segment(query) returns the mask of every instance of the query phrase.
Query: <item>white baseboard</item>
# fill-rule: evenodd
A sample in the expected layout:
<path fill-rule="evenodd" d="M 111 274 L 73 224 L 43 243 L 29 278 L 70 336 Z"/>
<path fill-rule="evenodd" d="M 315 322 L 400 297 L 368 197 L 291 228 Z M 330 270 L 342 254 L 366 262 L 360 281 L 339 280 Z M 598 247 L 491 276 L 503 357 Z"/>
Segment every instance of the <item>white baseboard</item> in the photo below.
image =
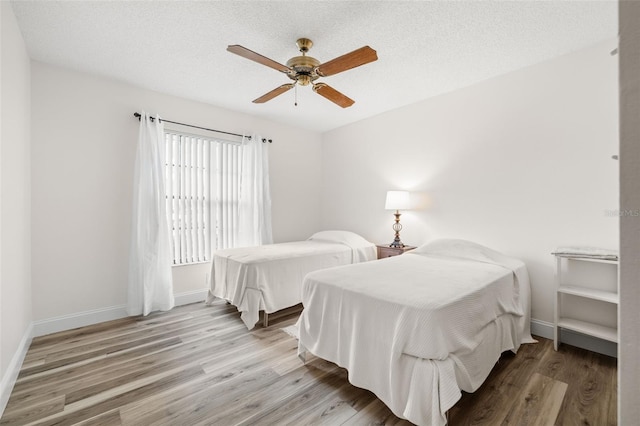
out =
<path fill-rule="evenodd" d="M 571 330 L 560 330 L 560 342 L 585 349 L 602 354 L 614 357 L 617 357 L 617 344 L 612 342 L 575 332 Z M 553 339 L 553 323 L 549 323 L 541 320 L 531 319 L 531 333 L 544 338 Z"/>
<path fill-rule="evenodd" d="M 71 314 L 48 319 L 35 321 L 33 324 L 33 337 L 41 336 L 57 332 L 69 330 L 76 328 L 127 317 L 126 305 L 119 305 Z M 193 291 L 176 294 L 174 296 L 176 306 L 199 302 L 206 300 L 207 289 Z"/>
<path fill-rule="evenodd" d="M 4 375 L 0 383 L 0 418 L 3 414 L 22 365 L 26 354 L 31 344 L 33 333 L 33 324 L 30 324 L 23 336 L 15 353 L 10 362 Z"/>
<path fill-rule="evenodd" d="M 34 337 L 37 337 L 49 334 L 95 324 L 102 322 L 123 318 L 127 316 L 126 307 L 124 304 L 119 306 L 109 307 L 75 313 L 47 319 L 34 321 Z"/>
<path fill-rule="evenodd" d="M 180 306 L 193 303 L 205 301 L 208 293 L 208 288 L 199 290 L 177 294 L 174 295 L 175 301 L 175 305 Z"/>

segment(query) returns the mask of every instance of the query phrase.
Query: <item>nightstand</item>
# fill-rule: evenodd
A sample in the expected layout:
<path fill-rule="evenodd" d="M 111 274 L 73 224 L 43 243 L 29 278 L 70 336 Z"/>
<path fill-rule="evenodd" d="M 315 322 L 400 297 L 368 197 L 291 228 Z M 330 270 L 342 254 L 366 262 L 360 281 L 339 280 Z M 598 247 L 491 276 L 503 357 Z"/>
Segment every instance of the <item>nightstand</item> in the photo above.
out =
<path fill-rule="evenodd" d="M 400 255 L 417 247 L 411 246 L 406 245 L 403 247 L 389 247 L 389 245 L 377 245 L 377 255 L 378 259 L 380 259 Z"/>

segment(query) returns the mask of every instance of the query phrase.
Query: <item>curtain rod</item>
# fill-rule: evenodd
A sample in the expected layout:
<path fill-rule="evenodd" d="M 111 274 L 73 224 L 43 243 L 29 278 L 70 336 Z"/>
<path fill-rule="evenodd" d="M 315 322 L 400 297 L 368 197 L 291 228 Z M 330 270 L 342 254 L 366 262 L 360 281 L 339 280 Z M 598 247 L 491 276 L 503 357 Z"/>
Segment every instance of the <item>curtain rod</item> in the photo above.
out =
<path fill-rule="evenodd" d="M 236 136 L 241 137 L 246 137 L 251 140 L 251 136 L 247 136 L 235 133 L 228 132 L 207 128 L 188 124 L 172 121 L 166 119 L 160 118 L 160 121 L 189 127 L 219 133 Z M 271 139 L 261 138 L 263 143 L 269 142 L 267 143 L 272 143 Z M 135 111 L 134 117 L 141 119 L 141 114 Z M 155 120 L 155 117 L 149 117 L 152 121 Z"/>

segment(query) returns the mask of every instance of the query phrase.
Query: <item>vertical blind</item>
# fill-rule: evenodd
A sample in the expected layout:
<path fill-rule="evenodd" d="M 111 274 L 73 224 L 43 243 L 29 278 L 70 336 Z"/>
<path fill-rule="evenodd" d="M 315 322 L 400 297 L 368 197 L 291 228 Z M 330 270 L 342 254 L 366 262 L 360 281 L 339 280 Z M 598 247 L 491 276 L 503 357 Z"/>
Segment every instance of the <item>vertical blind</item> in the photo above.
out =
<path fill-rule="evenodd" d="M 216 249 L 235 247 L 238 230 L 238 213 L 240 190 L 240 165 L 241 157 L 240 153 L 241 147 L 239 144 L 220 142 L 215 145 L 216 153 L 216 168 L 214 176 L 216 208 L 215 221 L 216 225 L 214 234 L 215 236 L 215 245 Z"/>
<path fill-rule="evenodd" d="M 204 262 L 211 260 L 211 250 L 232 247 L 235 241 L 239 190 L 239 177 L 240 145 L 236 143 L 213 140 L 186 134 L 171 132 L 166 132 L 166 193 L 167 213 L 171 234 L 174 265 Z"/>

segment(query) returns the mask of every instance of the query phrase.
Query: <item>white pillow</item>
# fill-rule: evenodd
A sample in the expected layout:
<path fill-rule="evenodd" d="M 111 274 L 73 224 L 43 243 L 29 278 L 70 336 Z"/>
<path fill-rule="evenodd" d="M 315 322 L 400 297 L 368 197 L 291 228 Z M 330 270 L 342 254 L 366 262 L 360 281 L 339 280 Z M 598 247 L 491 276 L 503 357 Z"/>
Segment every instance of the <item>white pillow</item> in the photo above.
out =
<path fill-rule="evenodd" d="M 340 243 L 347 245 L 351 247 L 364 247 L 373 245 L 368 241 L 359 235 L 350 231 L 334 230 L 328 231 L 321 231 L 314 234 L 307 240 L 326 241 Z"/>
<path fill-rule="evenodd" d="M 470 241 L 459 239 L 437 239 L 423 245 L 408 253 L 417 254 L 421 254 L 436 255 L 466 259 L 492 263 L 502 262 L 509 257 L 492 249 Z"/>

